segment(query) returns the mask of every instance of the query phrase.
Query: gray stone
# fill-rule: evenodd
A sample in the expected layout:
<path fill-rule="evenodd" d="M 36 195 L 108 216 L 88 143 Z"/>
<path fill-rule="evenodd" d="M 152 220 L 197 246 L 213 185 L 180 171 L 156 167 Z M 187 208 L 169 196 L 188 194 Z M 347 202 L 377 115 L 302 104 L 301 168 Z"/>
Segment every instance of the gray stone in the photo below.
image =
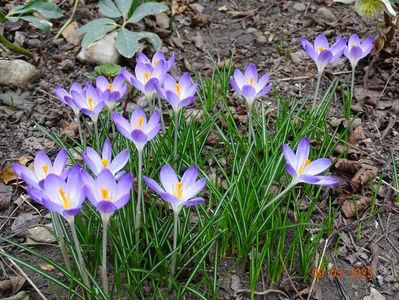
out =
<path fill-rule="evenodd" d="M 313 18 L 316 23 L 321 24 L 328 23 L 332 23 L 336 21 L 336 17 L 328 8 L 324 7 L 320 7 L 315 14 Z"/>
<path fill-rule="evenodd" d="M 306 5 L 303 3 L 296 3 L 293 5 L 293 9 L 298 12 L 302 12 L 306 10 Z"/>
<path fill-rule="evenodd" d="M 120 56 L 116 48 L 115 42 L 116 32 L 111 32 L 113 33 L 108 34 L 101 39 L 87 46 L 88 47 L 83 47 L 77 57 L 81 62 L 86 63 L 97 65 L 106 64 L 117 64 L 119 60 Z"/>
<path fill-rule="evenodd" d="M 20 60 L 0 60 L 0 85 L 13 86 L 22 86 L 30 83 L 39 77 L 40 71 L 34 66 L 24 60 Z"/>
<path fill-rule="evenodd" d="M 0 103 L 1 103 L 11 108 L 16 108 L 20 109 L 27 110 L 29 111 L 32 107 L 33 103 L 29 92 L 23 92 L 22 93 L 20 89 L 17 89 L 17 91 L 10 91 L 6 93 L 2 94 L 0 94 Z"/>
<path fill-rule="evenodd" d="M 54 243 L 57 241 L 55 237 L 50 230 L 53 231 L 53 227 L 52 224 L 48 224 L 44 226 L 39 226 L 32 228 L 27 231 L 27 242 L 30 243 Z"/>

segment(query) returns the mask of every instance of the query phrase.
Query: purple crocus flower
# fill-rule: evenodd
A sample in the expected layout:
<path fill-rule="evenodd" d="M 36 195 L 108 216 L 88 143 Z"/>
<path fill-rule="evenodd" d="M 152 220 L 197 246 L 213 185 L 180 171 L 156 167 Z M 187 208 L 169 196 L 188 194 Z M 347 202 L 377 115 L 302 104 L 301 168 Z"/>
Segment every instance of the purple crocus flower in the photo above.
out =
<path fill-rule="evenodd" d="M 269 93 L 272 88 L 271 84 L 267 85 L 270 77 L 270 73 L 265 74 L 258 80 L 258 74 L 256 66 L 250 63 L 243 74 L 239 69 L 235 69 L 233 76 L 230 79 L 230 83 L 234 90 L 245 98 L 249 106 L 253 106 L 252 105 L 255 99 L 263 96 Z"/>
<path fill-rule="evenodd" d="M 183 107 L 190 105 L 194 100 L 194 96 L 198 88 L 198 84 L 196 83 L 192 84 L 190 74 L 187 72 L 185 72 L 178 82 L 169 74 L 166 75 L 163 83 L 163 87 L 158 86 L 157 84 L 156 88 L 160 97 L 168 101 L 172 106 L 176 113 Z"/>
<path fill-rule="evenodd" d="M 135 68 L 135 75 L 133 75 L 125 69 L 122 70 L 122 74 L 129 83 L 137 89 L 144 93 L 147 98 L 153 99 L 156 93 L 155 86 L 158 84 L 162 84 L 167 71 L 165 61 L 160 60 L 155 67 L 150 64 L 138 62 Z"/>
<path fill-rule="evenodd" d="M 129 159 L 129 151 L 130 150 L 126 149 L 121 152 L 112 160 L 112 147 L 109 139 L 106 139 L 104 143 L 101 157 L 93 148 L 87 147 L 86 153 L 82 153 L 82 156 L 89 169 L 93 172 L 94 175 L 98 175 L 103 169 L 108 169 L 117 179 L 121 177 L 125 172 L 123 171 L 119 172 L 126 164 Z"/>
<path fill-rule="evenodd" d="M 326 66 L 328 64 L 337 60 L 342 56 L 344 49 L 346 45 L 346 40 L 343 38 L 337 36 L 336 41 L 330 48 L 327 38 L 323 34 L 319 34 L 316 38 L 313 47 L 308 40 L 303 37 L 300 38 L 301 45 L 305 51 L 316 64 L 318 69 L 318 73 L 321 74 Z"/>
<path fill-rule="evenodd" d="M 110 215 L 127 204 L 130 198 L 130 193 L 133 182 L 133 176 L 129 173 L 125 173 L 118 182 L 113 175 L 108 169 L 104 169 L 100 172 L 95 180 L 83 169 L 81 171 L 81 175 L 85 188 L 86 195 L 91 204 L 97 208 L 101 214 Z"/>
<path fill-rule="evenodd" d="M 148 177 L 144 177 L 144 181 L 150 189 L 159 195 L 159 196 L 170 204 L 175 214 L 178 214 L 184 205 L 190 206 L 194 206 L 204 201 L 204 199 L 200 197 L 193 198 L 205 188 L 206 178 L 199 179 L 197 182 L 198 171 L 197 167 L 193 166 L 187 169 L 180 180 L 178 178 L 174 170 L 166 163 L 161 169 L 160 174 L 160 179 L 162 187 L 152 179 Z"/>
<path fill-rule="evenodd" d="M 293 177 L 293 184 L 305 182 L 306 183 L 327 186 L 336 185 L 339 181 L 335 177 L 327 176 L 316 176 L 330 167 L 332 163 L 331 159 L 327 158 L 320 158 L 314 161 L 309 160 L 309 156 L 310 146 L 308 139 L 305 137 L 299 141 L 298 147 L 296 153 L 286 144 L 283 147 L 283 153 L 285 157 L 286 161 L 285 167 L 287 172 Z"/>
<path fill-rule="evenodd" d="M 67 154 L 66 150 L 62 149 L 58 152 L 53 164 L 47 154 L 40 150 L 36 155 L 34 159 L 33 166 L 33 171 L 26 167 L 18 163 L 13 163 L 13 169 L 16 174 L 20 178 L 32 188 L 35 189 L 43 189 L 43 185 L 44 181 L 48 175 L 53 174 L 57 175 L 64 179 L 68 176 L 69 168 L 64 168 L 67 160 Z M 33 199 L 39 202 L 35 196 L 39 196 L 33 189 L 32 196 L 33 194 Z"/>
<path fill-rule="evenodd" d="M 80 174 L 81 169 L 82 169 L 80 165 L 76 165 L 70 172 L 66 181 L 62 178 L 54 174 L 48 175 L 44 182 L 44 188 L 42 200 L 42 204 L 51 211 L 56 212 L 64 216 L 67 220 L 71 220 L 81 210 L 83 202 L 85 198 L 85 194 Z"/>
<path fill-rule="evenodd" d="M 101 112 L 104 107 L 105 103 L 109 96 L 109 91 L 100 94 L 98 90 L 89 83 L 88 82 L 81 94 L 75 91 L 71 92 L 75 104 L 80 110 L 84 114 L 90 117 L 95 124 L 98 118 L 99 113 Z"/>
<path fill-rule="evenodd" d="M 161 51 L 156 51 L 151 60 L 144 54 L 140 52 L 137 57 L 137 63 L 141 63 L 153 65 L 151 66 L 156 67 L 160 61 L 163 61 L 165 64 L 166 71 L 169 71 L 173 65 L 175 59 L 175 55 L 174 53 L 170 56 L 169 60 L 166 60 L 164 53 Z"/>
<path fill-rule="evenodd" d="M 74 112 L 76 116 L 80 116 L 80 110 L 76 105 L 73 99 L 72 92 L 76 93 L 81 94 L 83 90 L 80 84 L 76 82 L 74 82 L 71 86 L 69 92 L 68 92 L 63 88 L 59 86 L 54 87 L 54 92 L 57 98 L 64 103 L 70 106 Z"/>
<path fill-rule="evenodd" d="M 155 111 L 147 122 L 147 118 L 144 112 L 140 107 L 136 107 L 136 108 L 131 115 L 130 122 L 124 118 L 119 114 L 115 112 L 112 114 L 112 118 L 119 132 L 125 137 L 130 140 L 135 144 L 138 151 L 142 151 L 146 143 L 154 138 L 158 133 L 161 127 L 160 122 L 160 112 L 157 110 Z"/>
<path fill-rule="evenodd" d="M 107 97 L 106 105 L 109 111 L 113 110 L 115 103 L 121 99 L 125 94 L 127 90 L 128 85 L 125 81 L 125 77 L 120 73 L 111 83 L 103 76 L 97 77 L 96 82 L 96 86 L 102 96 L 104 92 L 105 93 L 104 97 Z"/>
<path fill-rule="evenodd" d="M 374 46 L 373 41 L 373 36 L 368 36 L 362 43 L 361 41 L 357 34 L 353 34 L 349 39 L 348 41 L 348 45 L 344 47 L 344 54 L 349 60 L 351 62 L 352 68 L 355 68 L 359 60 L 367 56 L 372 50 Z"/>

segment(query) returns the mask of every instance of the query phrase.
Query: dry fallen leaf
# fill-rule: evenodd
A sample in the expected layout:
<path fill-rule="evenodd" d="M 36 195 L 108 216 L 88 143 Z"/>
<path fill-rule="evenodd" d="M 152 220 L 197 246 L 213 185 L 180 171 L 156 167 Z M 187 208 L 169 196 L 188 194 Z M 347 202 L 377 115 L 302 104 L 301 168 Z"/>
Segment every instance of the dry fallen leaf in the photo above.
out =
<path fill-rule="evenodd" d="M 352 175 L 356 173 L 361 167 L 361 163 L 357 161 L 353 161 L 348 159 L 342 158 L 341 158 L 336 162 L 335 167 L 337 170 L 338 171 L 345 173 L 352 174 Z"/>
<path fill-rule="evenodd" d="M 4 182 L 6 184 L 8 184 L 16 180 L 17 178 L 17 176 L 14 171 L 11 165 L 7 167 L 0 171 L 0 180 Z M 18 163 L 25 166 L 30 162 L 31 162 L 31 159 L 25 156 L 21 156 L 18 160 Z"/>
<path fill-rule="evenodd" d="M 53 265 L 45 263 L 46 264 L 41 264 L 40 267 L 42 270 L 47 271 L 49 272 L 54 270 L 55 268 Z"/>
<path fill-rule="evenodd" d="M 194 15 L 191 20 L 191 26 L 195 27 L 199 27 L 200 28 L 209 26 L 211 22 L 211 20 L 210 16 L 204 14 L 198 13 Z"/>
<path fill-rule="evenodd" d="M 11 186 L 8 186 L 0 182 L 0 211 L 8 207 L 11 201 L 12 194 L 13 190 Z"/>
<path fill-rule="evenodd" d="M 359 191 L 361 187 L 368 183 L 369 182 L 376 177 L 378 173 L 378 169 L 376 167 L 364 164 L 362 164 L 362 166 L 356 173 L 351 180 L 350 183 L 351 186 L 354 191 Z"/>
<path fill-rule="evenodd" d="M 366 196 L 356 200 L 346 200 L 343 204 L 341 208 L 346 218 L 350 218 L 356 215 L 360 212 L 367 208 L 371 202 L 371 198 Z"/>
<path fill-rule="evenodd" d="M 360 125 L 354 129 L 350 135 L 350 144 L 354 145 L 354 146 L 360 141 L 366 139 L 366 136 L 364 132 L 363 127 Z"/>

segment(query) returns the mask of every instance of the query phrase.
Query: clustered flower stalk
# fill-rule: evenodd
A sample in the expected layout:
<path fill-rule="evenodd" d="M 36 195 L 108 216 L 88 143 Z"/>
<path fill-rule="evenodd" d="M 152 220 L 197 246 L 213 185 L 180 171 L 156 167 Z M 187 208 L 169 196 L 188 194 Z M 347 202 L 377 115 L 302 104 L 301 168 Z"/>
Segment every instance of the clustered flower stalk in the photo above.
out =
<path fill-rule="evenodd" d="M 143 178 L 142 179 L 143 159 L 143 150 L 138 150 L 138 187 L 137 202 L 135 218 L 135 235 L 136 241 L 139 241 L 140 235 L 141 220 L 143 196 L 142 186 L 142 182 Z"/>

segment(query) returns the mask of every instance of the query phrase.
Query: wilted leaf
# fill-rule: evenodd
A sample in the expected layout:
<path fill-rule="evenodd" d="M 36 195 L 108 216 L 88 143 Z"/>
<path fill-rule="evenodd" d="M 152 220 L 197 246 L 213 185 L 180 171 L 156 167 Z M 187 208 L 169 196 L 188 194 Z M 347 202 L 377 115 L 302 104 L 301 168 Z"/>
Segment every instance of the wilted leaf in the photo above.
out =
<path fill-rule="evenodd" d="M 50 264 L 44 263 L 43 265 L 42 263 L 39 267 L 43 270 L 49 272 L 54 270 L 55 268 L 54 266 Z"/>
<path fill-rule="evenodd" d="M 133 14 L 132 15 L 127 22 L 130 23 L 137 23 L 141 21 L 144 18 L 148 16 L 153 15 L 164 12 L 168 10 L 168 6 L 162 3 L 148 2 L 149 3 L 144 3 L 137 7 Z"/>
<path fill-rule="evenodd" d="M 24 291 L 20 291 L 19 293 L 13 296 L 5 298 L 2 298 L 2 300 L 29 300 L 29 298 L 28 294 Z"/>
<path fill-rule="evenodd" d="M 5 184 L 9 184 L 11 182 L 16 180 L 17 178 L 17 176 L 14 171 L 12 167 L 13 166 L 8 166 L 0 172 L 0 180 L 2 180 Z"/>
<path fill-rule="evenodd" d="M 367 208 L 371 202 L 371 198 L 366 196 L 364 196 L 357 200 L 346 200 L 343 204 L 341 208 L 346 218 L 350 218 L 356 215 L 360 212 Z"/>
<path fill-rule="evenodd" d="M 201 27 L 199 28 L 205 27 L 211 24 L 211 20 L 210 16 L 204 14 L 198 13 L 192 17 L 191 24 L 194 27 Z"/>
<path fill-rule="evenodd" d="M 361 163 L 357 161 L 353 161 L 348 159 L 343 158 L 339 158 L 335 165 L 335 167 L 336 169 L 341 172 L 351 174 L 355 174 L 361 167 Z"/>
<path fill-rule="evenodd" d="M 8 207 L 11 201 L 12 191 L 13 191 L 11 186 L 4 185 L 4 184 L 0 182 L 0 211 Z"/>
<path fill-rule="evenodd" d="M 366 139 L 366 137 L 362 126 L 360 125 L 354 129 L 350 135 L 350 144 L 355 145 L 360 141 Z"/>
<path fill-rule="evenodd" d="M 356 191 L 360 190 L 360 188 L 369 182 L 377 176 L 378 170 L 376 167 L 364 164 L 363 164 L 361 168 L 357 171 L 353 178 L 351 179 L 350 184 L 353 190 Z"/>

